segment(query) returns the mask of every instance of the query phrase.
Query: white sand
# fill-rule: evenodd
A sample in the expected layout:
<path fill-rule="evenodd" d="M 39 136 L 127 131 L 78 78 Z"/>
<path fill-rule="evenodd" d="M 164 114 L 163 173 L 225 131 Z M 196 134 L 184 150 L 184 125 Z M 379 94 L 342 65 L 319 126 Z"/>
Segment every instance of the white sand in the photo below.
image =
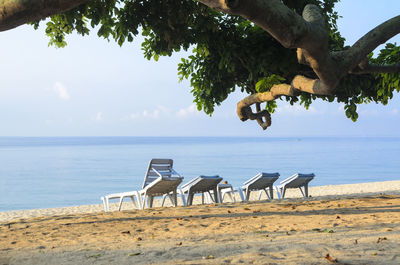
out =
<path fill-rule="evenodd" d="M 249 264 L 379 264 L 396 265 L 400 264 L 399 248 L 400 244 L 400 181 L 318 187 L 310 189 L 311 198 L 303 199 L 299 191 L 294 190 L 288 194 L 290 198 L 280 200 L 214 204 L 183 207 L 162 207 L 151 209 L 103 213 L 101 205 L 69 207 L 65 208 L 10 212 L 2 213 L 4 218 L 13 221 L 0 222 L 0 264 L 18 265 L 49 264 L 105 264 Z M 128 202 L 124 204 L 125 209 L 132 207 L 132 203 Z M 32 216 L 43 216 L 38 218 L 24 219 Z"/>
<path fill-rule="evenodd" d="M 317 199 L 321 199 L 321 197 L 354 196 L 369 196 L 383 194 L 400 194 L 400 180 L 395 181 L 389 181 L 339 185 L 332 185 L 312 187 L 309 188 L 309 195 Z M 0 223 L 16 219 L 23 219 L 46 216 L 52 216 L 74 214 L 99 212 L 103 211 L 103 204 L 97 204 L 95 205 L 87 205 L 67 207 L 57 208 L 37 209 L 0 212 Z M 301 192 L 297 189 L 291 189 L 286 192 L 286 198 L 301 198 Z M 122 210 L 128 210 L 133 209 L 132 203 L 127 199 L 123 205 Z M 254 200 L 258 198 L 258 192 L 253 192 L 251 196 L 250 200 Z M 117 210 L 117 203 L 110 204 L 111 211 Z M 200 204 L 200 198 L 195 196 L 194 204 Z M 160 206 L 160 200 L 155 200 L 155 207 Z M 267 198 L 265 192 L 261 198 L 262 200 Z M 240 201 L 238 193 L 235 200 Z M 230 202 L 230 199 L 226 197 L 226 201 Z M 181 205 L 181 201 L 178 197 L 178 201 Z M 273 198 L 277 198 L 276 193 Z M 167 201 L 167 206 L 171 206 L 170 205 Z"/>

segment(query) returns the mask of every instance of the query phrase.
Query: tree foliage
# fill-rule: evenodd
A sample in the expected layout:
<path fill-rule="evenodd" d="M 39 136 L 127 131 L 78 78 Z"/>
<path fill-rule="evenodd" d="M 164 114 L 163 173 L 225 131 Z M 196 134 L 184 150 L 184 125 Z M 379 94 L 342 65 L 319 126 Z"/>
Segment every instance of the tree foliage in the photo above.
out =
<path fill-rule="evenodd" d="M 215 106 L 221 104 L 236 88 L 251 94 L 269 91 L 273 85 L 290 82 L 297 74 L 310 78 L 318 78 L 311 67 L 298 63 L 296 50 L 284 48 L 275 38 L 252 22 L 241 17 L 218 12 L 196 1 L 158 0 L 91 0 L 86 3 L 65 13 L 52 16 L 46 25 L 46 33 L 50 38 L 50 44 L 59 47 L 66 46 L 65 36 L 73 31 L 85 36 L 94 28 L 99 36 L 109 40 L 114 40 L 120 45 L 133 41 L 138 34 L 142 34 L 144 38 L 142 49 L 146 58 L 156 60 L 161 56 L 169 56 L 173 53 L 183 50 L 191 50 L 191 55 L 182 59 L 178 66 L 179 79 L 189 79 L 194 100 L 199 110 L 203 110 L 211 116 Z M 303 92 L 295 96 L 281 96 L 281 98 L 293 104 L 298 101 L 307 108 L 318 98 L 331 102 L 335 101 L 344 103 L 346 116 L 356 122 L 358 116 L 357 111 L 357 104 L 373 102 L 385 104 L 393 97 L 393 92 L 400 90 L 399 83 L 400 77 L 399 73 L 376 73 L 354 74 L 350 73 L 342 78 L 333 95 L 317 95 Z M 344 39 L 338 31 L 336 22 L 339 16 L 334 10 L 334 5 L 338 0 L 283 0 L 283 3 L 296 13 L 301 14 L 306 4 L 313 4 L 319 7 L 326 22 L 326 29 L 329 35 L 329 50 L 333 52 L 345 50 L 349 48 L 344 46 Z M 387 44 L 377 56 L 369 55 L 369 61 L 377 65 L 388 65 L 400 62 L 400 47 L 393 44 Z M 276 107 L 275 101 L 268 101 L 265 107 L 268 112 L 272 113 Z M 35 22 L 36 29 L 40 22 Z"/>

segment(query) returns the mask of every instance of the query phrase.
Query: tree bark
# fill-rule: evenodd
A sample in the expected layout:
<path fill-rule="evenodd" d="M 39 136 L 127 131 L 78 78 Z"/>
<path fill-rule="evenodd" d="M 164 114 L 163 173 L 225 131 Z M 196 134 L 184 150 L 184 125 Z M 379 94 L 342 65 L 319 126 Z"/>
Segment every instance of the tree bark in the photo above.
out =
<path fill-rule="evenodd" d="M 52 15 L 61 13 L 65 12 L 82 4 L 88 0 L 0 0 L 0 31 L 3 31 L 11 29 L 27 23 L 43 19 Z"/>

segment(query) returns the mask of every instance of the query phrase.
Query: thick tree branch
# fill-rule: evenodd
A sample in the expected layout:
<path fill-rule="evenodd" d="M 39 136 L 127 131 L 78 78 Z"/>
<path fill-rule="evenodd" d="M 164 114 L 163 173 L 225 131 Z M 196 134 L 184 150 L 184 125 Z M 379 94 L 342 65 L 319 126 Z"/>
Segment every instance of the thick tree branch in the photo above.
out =
<path fill-rule="evenodd" d="M 350 71 L 350 73 L 355 74 L 361 74 L 380 73 L 400 73 L 400 63 L 396 63 L 398 64 L 390 65 L 374 65 L 368 64 L 361 66 L 359 66 Z"/>
<path fill-rule="evenodd" d="M 302 42 L 306 37 L 312 28 L 303 18 L 290 9 L 279 0 L 209 0 L 197 0 L 212 8 L 226 13 L 239 15 L 253 22 L 262 28 L 270 34 L 286 48 L 293 48 L 302 47 Z"/>
<path fill-rule="evenodd" d="M 386 42 L 394 36 L 400 33 L 400 16 L 397 16 L 381 24 L 370 31 L 356 42 L 351 48 L 343 53 L 342 57 L 345 61 L 346 68 L 351 70 L 357 66 L 369 54 L 377 47 L 382 44 Z"/>
<path fill-rule="evenodd" d="M 88 0 L 36 0 L 32 1 L 26 0 L 0 0 L 0 31 L 5 31 L 17 27 L 26 23 L 31 22 L 38 20 L 43 19 L 49 16 L 67 11 L 78 6 L 87 1 Z"/>

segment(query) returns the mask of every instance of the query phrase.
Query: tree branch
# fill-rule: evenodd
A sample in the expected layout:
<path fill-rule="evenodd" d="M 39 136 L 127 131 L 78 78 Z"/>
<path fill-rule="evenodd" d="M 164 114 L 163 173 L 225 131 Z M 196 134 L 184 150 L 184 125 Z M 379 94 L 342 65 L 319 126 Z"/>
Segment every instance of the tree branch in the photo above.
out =
<path fill-rule="evenodd" d="M 278 85 L 274 85 L 268 92 L 258 93 L 250 95 L 238 102 L 237 107 L 237 114 L 241 121 L 245 121 L 249 119 L 252 120 L 256 120 L 259 124 L 264 130 L 268 128 L 271 124 L 271 120 L 270 113 L 266 110 L 261 111 L 260 107 L 260 103 L 274 100 L 281 95 L 295 95 L 290 85 L 284 84 L 280 84 Z M 256 111 L 258 112 L 253 113 L 250 105 L 256 104 Z"/>
<path fill-rule="evenodd" d="M 400 33 L 400 15 L 395 17 L 381 24 L 370 31 L 361 38 L 349 49 L 343 53 L 342 57 L 345 61 L 346 68 L 350 70 L 356 67 L 365 57 L 372 52 L 375 48 L 384 43 L 394 36 Z"/>
<path fill-rule="evenodd" d="M 400 73 L 400 63 L 396 63 L 398 64 L 390 65 L 375 65 L 367 64 L 362 66 L 359 66 L 350 71 L 350 73 L 355 74 L 362 74 L 381 73 Z"/>
<path fill-rule="evenodd" d="M 330 90 L 323 86 L 321 81 L 318 79 L 310 79 L 306 77 L 302 76 L 296 76 L 293 80 L 291 85 L 285 84 L 280 84 L 272 86 L 270 90 L 266 92 L 253 94 L 248 96 L 240 101 L 237 105 L 237 114 L 242 121 L 251 120 L 256 120 L 264 130 L 268 128 L 271 124 L 271 120 L 270 113 L 266 110 L 260 110 L 260 103 L 274 100 L 281 96 L 298 96 L 302 92 L 306 92 L 314 94 L 323 95 L 330 95 Z M 254 113 L 251 108 L 252 104 L 256 104 L 256 112 Z"/>
<path fill-rule="evenodd" d="M 262 28 L 270 34 L 286 48 L 294 48 L 302 46 L 301 43 L 305 38 L 304 38 L 312 28 L 303 18 L 290 9 L 279 0 L 210 0 L 197 0 L 212 8 L 226 13 L 239 15 L 253 22 Z"/>
<path fill-rule="evenodd" d="M 11 29 L 27 23 L 46 18 L 52 15 L 65 12 L 82 4 L 86 2 L 87 0 L 18 0 L 0 0 L 0 31 L 3 31 Z"/>

